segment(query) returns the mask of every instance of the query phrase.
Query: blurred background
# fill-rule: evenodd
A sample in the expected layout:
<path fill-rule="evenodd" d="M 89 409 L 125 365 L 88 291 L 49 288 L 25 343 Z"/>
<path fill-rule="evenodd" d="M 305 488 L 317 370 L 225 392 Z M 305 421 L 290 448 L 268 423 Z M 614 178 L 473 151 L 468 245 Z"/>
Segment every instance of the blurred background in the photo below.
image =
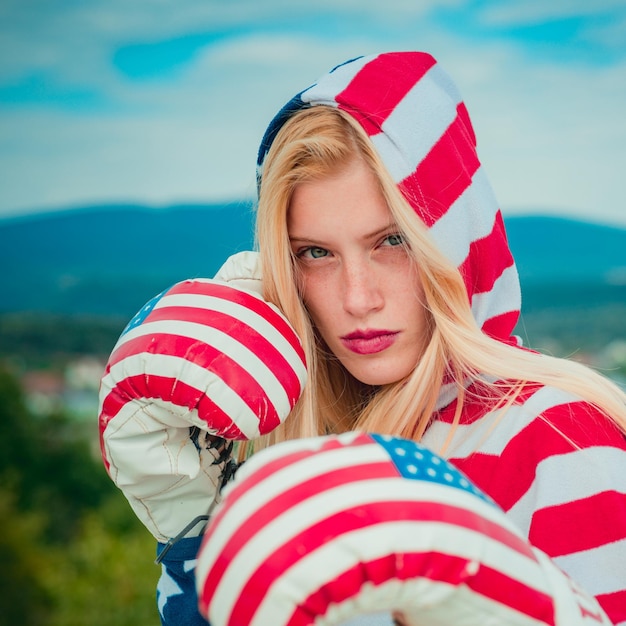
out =
<path fill-rule="evenodd" d="M 126 323 L 144 302 L 176 281 L 192 276 L 211 276 L 230 253 L 251 247 L 256 151 L 267 123 L 286 101 L 340 61 L 380 51 L 417 49 L 432 52 L 456 81 L 472 116 L 482 159 L 501 206 L 522 281 L 524 311 L 517 331 L 528 346 L 584 361 L 623 384 L 626 376 L 626 115 L 626 5 L 620 0 L 511 0 L 504 2 L 485 0 L 319 0 L 306 4 L 277 0 L 56 0 L 4 0 L 0 1 L 0 445 L 0 549 L 5 565 L 0 572 L 0 624 L 156 626 L 154 544 L 103 471 L 97 436 L 97 388 L 107 358 Z"/>

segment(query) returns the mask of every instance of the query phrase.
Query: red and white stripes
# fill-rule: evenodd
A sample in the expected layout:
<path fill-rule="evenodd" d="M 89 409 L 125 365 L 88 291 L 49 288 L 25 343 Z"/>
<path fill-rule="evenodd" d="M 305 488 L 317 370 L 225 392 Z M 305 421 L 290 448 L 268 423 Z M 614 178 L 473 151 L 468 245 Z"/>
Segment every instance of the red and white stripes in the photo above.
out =
<path fill-rule="evenodd" d="M 530 542 L 549 556 L 587 591 L 595 596 L 616 624 L 626 624 L 626 592 L 624 588 L 624 565 L 626 557 L 626 442 L 622 433 L 594 407 L 569 393 L 540 385 L 529 385 L 502 420 L 497 410 L 486 411 L 484 394 L 475 396 L 481 400 L 466 402 L 461 419 L 447 448 L 447 458 L 499 504 Z M 440 413 L 421 442 L 436 450 L 448 439 L 455 410 L 455 402 Z M 472 398 L 474 389 L 470 386 L 467 397 Z"/>

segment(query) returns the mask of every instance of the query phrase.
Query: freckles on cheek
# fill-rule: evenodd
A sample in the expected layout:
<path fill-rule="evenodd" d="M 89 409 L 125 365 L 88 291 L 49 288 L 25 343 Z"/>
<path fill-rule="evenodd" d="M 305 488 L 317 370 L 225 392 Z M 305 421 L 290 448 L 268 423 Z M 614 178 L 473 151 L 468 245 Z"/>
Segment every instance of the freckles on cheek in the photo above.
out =
<path fill-rule="evenodd" d="M 293 278 L 297 292 L 301 300 L 306 304 L 307 280 L 305 273 L 296 260 L 293 267 Z"/>
<path fill-rule="evenodd" d="M 332 303 L 337 299 L 332 295 L 336 293 L 333 281 L 329 279 L 328 273 L 323 271 L 319 268 L 315 268 L 314 272 L 305 270 L 300 273 L 299 291 L 301 299 L 315 327 L 320 330 L 331 313 Z"/>
<path fill-rule="evenodd" d="M 298 294 L 303 303 L 308 309 L 308 299 L 307 295 L 308 291 L 307 286 L 308 282 L 302 271 L 296 271 L 295 277 L 295 281 Z"/>
<path fill-rule="evenodd" d="M 316 291 L 315 287 L 316 281 L 304 270 L 299 270 L 297 277 L 297 285 L 300 296 L 306 307 L 309 308 L 311 303 L 315 304 L 316 297 L 315 292 Z"/>
<path fill-rule="evenodd" d="M 300 293 L 302 301 L 308 313 L 312 323 L 315 327 L 319 329 L 321 319 L 319 310 L 323 308 L 323 304 L 320 300 L 319 292 L 309 283 L 308 284 L 303 285 Z"/>

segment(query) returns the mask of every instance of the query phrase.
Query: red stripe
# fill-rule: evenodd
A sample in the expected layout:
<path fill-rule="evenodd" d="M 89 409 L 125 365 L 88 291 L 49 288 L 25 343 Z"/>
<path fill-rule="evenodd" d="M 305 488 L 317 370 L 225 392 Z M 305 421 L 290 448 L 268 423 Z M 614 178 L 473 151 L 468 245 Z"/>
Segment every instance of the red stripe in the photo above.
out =
<path fill-rule="evenodd" d="M 226 515 L 229 507 L 251 488 L 250 484 L 255 485 L 263 479 L 284 468 L 285 465 L 295 463 L 301 459 L 309 457 L 311 453 L 310 450 L 298 450 L 297 452 L 282 456 L 256 470 L 254 474 L 244 480 L 240 479 L 241 474 L 238 475 L 238 480 L 230 485 L 225 505 L 217 509 L 215 513 L 211 518 L 211 523 L 204 534 L 201 547 L 198 554 L 201 555 L 206 547 L 210 542 L 214 534 L 222 522 L 222 518 Z M 199 596 L 199 602 L 202 613 L 206 615 L 211 592 L 206 579 L 203 583 L 202 591 Z M 213 566 L 209 572 L 209 577 L 213 570 Z"/>
<path fill-rule="evenodd" d="M 229 439 L 246 439 L 238 427 L 232 423 L 232 418 L 211 400 L 205 393 L 175 378 L 152 375 L 148 378 L 143 374 L 128 377 L 116 384 L 115 388 L 108 394 L 103 403 L 102 416 L 108 416 L 100 422 L 108 422 L 129 402 L 139 397 L 149 399 L 162 399 L 171 401 L 178 406 L 198 409 L 199 417 L 207 423 L 207 427 L 211 433 L 217 433 Z"/>
<path fill-rule="evenodd" d="M 350 113 L 363 127 L 369 135 L 378 134 L 383 123 L 405 96 L 436 62 L 434 58 L 426 53 L 410 52 L 383 54 L 372 60 L 359 71 L 347 87 L 335 97 L 338 107 Z M 392 71 L 394 75 L 392 81 L 389 76 Z M 385 85 L 384 89 L 379 88 L 381 84 Z"/>
<path fill-rule="evenodd" d="M 612 593 L 598 595 L 596 598 L 613 624 L 620 624 L 626 621 L 626 589 Z"/>
<path fill-rule="evenodd" d="M 400 183 L 399 187 L 427 227 L 430 227 L 442 217 L 461 194 L 471 185 L 473 176 L 480 166 L 473 139 L 473 131 L 467 127 L 465 106 L 461 103 L 457 107 L 457 116 L 415 170 Z"/>
<path fill-rule="evenodd" d="M 267 302 L 249 292 L 222 284 L 213 282 L 186 281 L 173 286 L 162 299 L 160 303 L 165 304 L 169 295 L 175 295 L 186 294 L 211 296 L 242 305 L 268 321 L 289 343 L 304 363 L 305 359 L 304 351 L 296 334 L 284 317 L 280 314 Z M 147 317 L 148 321 L 151 315 L 161 308 L 161 304 Z"/>
<path fill-rule="evenodd" d="M 464 279 L 470 299 L 475 294 L 489 292 L 505 270 L 515 264 L 506 237 L 501 212 L 497 211 L 492 231 L 486 236 L 471 242 L 468 255 L 463 263 L 458 267 Z"/>
<path fill-rule="evenodd" d="M 343 510 L 320 521 L 287 540 L 254 570 L 243 587 L 231 615 L 231 623 L 242 624 L 249 623 L 268 586 L 301 559 L 302 555 L 312 553 L 322 545 L 343 534 L 373 525 L 380 525 L 381 532 L 387 532 L 383 523 L 403 520 L 416 522 L 415 532 L 419 532 L 418 522 L 442 522 L 441 533 L 448 533 L 455 527 L 467 528 L 509 546 L 534 561 L 534 556 L 525 542 L 499 525 L 489 521 L 470 510 L 435 502 L 377 501 Z M 227 564 L 237 553 L 227 544 L 221 552 L 220 559 Z M 210 587 L 204 586 L 205 595 L 216 584 L 209 573 Z M 445 576 L 445 561 L 440 565 L 441 577 Z"/>
<path fill-rule="evenodd" d="M 223 517 L 227 514 L 228 508 L 233 506 L 240 498 L 262 481 L 276 472 L 284 469 L 284 466 L 297 463 L 301 459 L 307 458 L 311 455 L 309 450 L 299 450 L 299 451 L 283 456 L 270 463 L 265 464 L 261 468 L 256 470 L 252 476 L 241 481 L 239 473 L 237 482 L 229 484 L 227 506 L 219 507 L 211 518 L 211 524 L 207 529 L 204 535 L 203 545 L 205 545 L 221 522 Z"/>
<path fill-rule="evenodd" d="M 613 491 L 606 491 L 586 498 L 542 509 L 535 512 L 529 534 L 530 542 L 553 558 L 560 556 L 591 549 L 617 541 L 626 539 L 626 495 Z"/>
<path fill-rule="evenodd" d="M 475 574 L 468 575 L 467 560 L 453 555 L 437 552 L 414 553 L 394 553 L 378 559 L 356 565 L 317 590 L 301 603 L 287 622 L 287 626 L 308 626 L 316 616 L 325 615 L 332 604 L 339 604 L 358 595 L 362 591 L 365 584 L 377 586 L 394 579 L 405 581 L 413 579 L 426 579 L 458 587 L 462 585 L 491 600 L 520 613 L 531 617 L 546 625 L 555 623 L 555 610 L 551 597 L 482 564 Z M 451 599 L 446 595 L 445 603 Z"/>
<path fill-rule="evenodd" d="M 509 336 L 515 327 L 519 319 L 519 311 L 516 310 L 505 313 L 489 318 L 482 324 L 482 331 L 491 337 L 512 345 L 517 345 L 514 339 Z"/>
<path fill-rule="evenodd" d="M 274 374 L 285 388 L 290 397 L 299 397 L 300 391 L 300 382 L 292 367 L 283 355 L 281 351 L 256 329 L 231 315 L 224 313 L 189 307 L 165 307 L 153 310 L 154 318 L 150 317 L 149 321 L 165 321 L 181 319 L 186 322 L 202 324 L 207 327 L 214 328 L 230 336 L 257 356 Z M 291 337 L 286 337 L 290 344 L 294 336 L 293 332 L 290 332 Z M 300 357 L 301 349 L 294 352 Z"/>

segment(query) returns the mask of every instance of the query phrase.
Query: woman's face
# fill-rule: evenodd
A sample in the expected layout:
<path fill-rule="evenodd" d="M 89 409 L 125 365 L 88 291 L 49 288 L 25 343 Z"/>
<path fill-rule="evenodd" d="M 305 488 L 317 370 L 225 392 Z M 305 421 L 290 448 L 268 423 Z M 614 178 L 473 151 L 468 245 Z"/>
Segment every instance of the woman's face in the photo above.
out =
<path fill-rule="evenodd" d="M 368 385 L 382 385 L 396 382 L 406 377 L 416 366 L 428 341 L 426 312 L 423 306 L 423 291 L 416 271 L 373 174 L 362 161 L 356 160 L 336 174 L 316 180 L 299 184 L 294 191 L 288 213 L 288 231 L 292 249 L 296 257 L 302 282 L 300 286 L 304 302 L 318 331 L 330 350 L 356 379 Z"/>

